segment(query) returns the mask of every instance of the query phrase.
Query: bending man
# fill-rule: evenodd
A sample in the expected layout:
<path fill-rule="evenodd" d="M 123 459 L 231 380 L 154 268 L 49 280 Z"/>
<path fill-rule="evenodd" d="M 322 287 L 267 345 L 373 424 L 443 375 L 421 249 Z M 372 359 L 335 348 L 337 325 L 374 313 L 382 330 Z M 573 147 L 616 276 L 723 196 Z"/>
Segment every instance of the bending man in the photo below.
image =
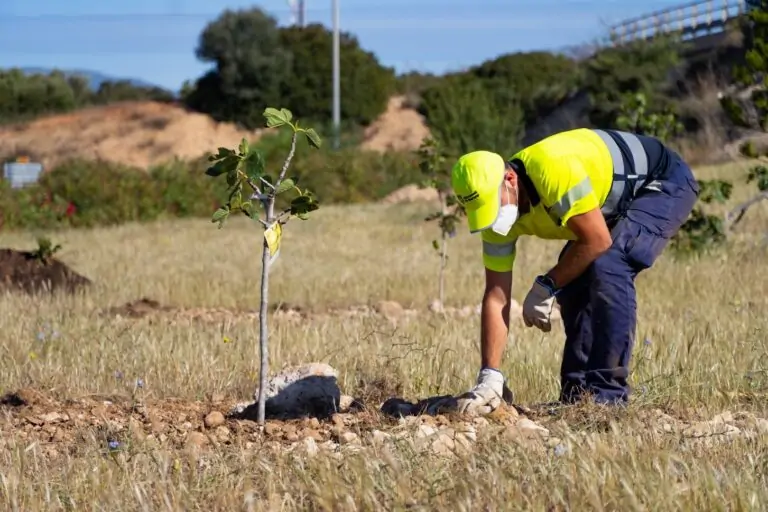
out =
<path fill-rule="evenodd" d="M 699 195 L 698 185 L 688 165 L 679 155 L 654 138 L 611 130 L 576 129 L 555 134 L 519 151 L 508 160 L 493 152 L 477 151 L 462 155 L 452 169 L 452 188 L 466 210 L 470 232 L 481 234 L 485 280 L 481 321 L 481 366 L 475 386 L 459 399 L 461 411 L 489 411 L 500 404 L 505 379 L 499 369 L 508 334 L 513 263 L 516 255 L 516 242 L 521 235 L 567 240 L 556 265 L 536 278 L 523 303 L 524 324 L 547 332 L 551 331 L 550 315 L 556 299 L 560 305 L 566 340 L 562 358 L 560 402 L 573 403 L 587 393 L 600 403 L 623 403 L 629 401 L 628 371 L 636 326 L 636 296 L 634 282 L 638 273 L 652 266 L 671 238 L 687 219 Z"/>

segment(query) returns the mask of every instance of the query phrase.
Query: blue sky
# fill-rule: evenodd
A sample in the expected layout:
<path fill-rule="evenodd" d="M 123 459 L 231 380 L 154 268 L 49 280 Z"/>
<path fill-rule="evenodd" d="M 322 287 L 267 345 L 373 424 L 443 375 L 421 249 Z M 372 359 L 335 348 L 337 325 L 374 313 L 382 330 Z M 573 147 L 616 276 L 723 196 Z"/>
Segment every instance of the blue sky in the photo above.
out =
<path fill-rule="evenodd" d="M 213 0 L 0 0 L 0 67 L 50 67 L 88 69 L 118 77 L 139 78 L 176 91 L 186 79 L 195 79 L 208 68 L 193 56 L 198 37 L 204 26 L 225 9 L 258 6 L 274 15 L 282 26 L 290 23 L 290 11 L 287 0 L 274 0 L 258 2 Z M 436 72 L 459 69 L 505 53 L 538 49 L 558 49 L 595 40 L 605 34 L 606 24 L 678 4 L 680 0 L 341 0 L 341 29 L 355 33 L 364 48 L 375 53 L 381 62 L 402 71 L 412 69 Z M 306 0 L 306 21 L 331 26 L 331 0 Z"/>

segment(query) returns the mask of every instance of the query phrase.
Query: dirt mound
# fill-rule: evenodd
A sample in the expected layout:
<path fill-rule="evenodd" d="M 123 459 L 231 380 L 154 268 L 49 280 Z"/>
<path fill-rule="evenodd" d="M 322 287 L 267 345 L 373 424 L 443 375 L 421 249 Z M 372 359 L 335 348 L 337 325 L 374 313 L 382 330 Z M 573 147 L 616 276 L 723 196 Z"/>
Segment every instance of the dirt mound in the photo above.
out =
<path fill-rule="evenodd" d="M 361 148 L 383 152 L 395 150 L 414 150 L 418 148 L 424 138 L 429 137 L 430 133 L 423 116 L 419 114 L 416 110 L 405 105 L 406 96 L 396 96 L 389 99 L 387 110 L 365 130 L 365 141 L 361 144 Z"/>
<path fill-rule="evenodd" d="M 32 294 L 42 292 L 51 292 L 64 291 L 68 293 L 73 293 L 91 284 L 89 279 L 76 273 L 65 264 L 52 257 L 45 262 L 39 258 L 31 251 L 19 251 L 11 249 L 0 249 L 0 291 L 21 291 Z"/>
<path fill-rule="evenodd" d="M 66 159 L 77 157 L 110 161 L 144 168 L 178 157 L 183 159 L 196 158 L 221 146 L 229 147 L 238 143 L 243 136 L 254 141 L 262 132 L 241 130 L 231 123 L 219 123 L 206 115 L 189 111 L 179 105 L 144 101 L 119 103 L 101 107 L 93 107 L 66 114 L 43 117 L 30 122 L 11 125 L 0 129 L 0 155 L 16 155 L 27 152 L 34 159 L 42 162 L 46 169 L 50 169 Z"/>
<path fill-rule="evenodd" d="M 180 105 L 147 101 L 128 101 L 104 106 L 92 107 L 64 114 L 48 116 L 0 128 L 0 154 L 4 157 L 24 155 L 42 163 L 46 169 L 51 169 L 65 160 L 75 158 L 110 161 L 144 168 L 176 158 L 184 159 L 196 158 L 221 146 L 231 147 L 245 137 L 252 141 L 258 139 L 263 130 L 246 131 L 231 123 L 218 123 L 207 115 L 190 111 Z M 429 132 L 422 116 L 404 105 L 405 97 L 392 97 L 384 114 L 367 128 L 362 148 L 379 151 L 416 149 Z"/>

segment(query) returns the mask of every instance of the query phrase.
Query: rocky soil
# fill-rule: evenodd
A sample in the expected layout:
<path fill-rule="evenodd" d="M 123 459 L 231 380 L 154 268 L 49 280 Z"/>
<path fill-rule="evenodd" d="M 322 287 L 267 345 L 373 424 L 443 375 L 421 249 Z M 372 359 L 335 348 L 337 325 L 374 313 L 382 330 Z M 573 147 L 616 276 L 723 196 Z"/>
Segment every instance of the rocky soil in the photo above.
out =
<path fill-rule="evenodd" d="M 349 451 L 405 443 L 418 453 L 452 457 L 471 451 L 478 440 L 492 438 L 524 444 L 528 449 L 550 451 L 562 456 L 576 445 L 588 444 L 615 421 L 637 423 L 648 436 L 673 436 L 681 441 L 708 444 L 768 434 L 768 420 L 746 412 L 724 412 L 713 418 L 678 418 L 657 409 L 631 413 L 630 419 L 623 418 L 621 412 L 593 410 L 577 407 L 560 409 L 546 404 L 534 407 L 505 404 L 487 416 L 470 417 L 453 413 L 449 407 L 424 407 L 430 404 L 445 403 L 446 397 L 438 397 L 415 403 L 394 397 L 380 404 L 367 404 L 343 394 L 335 385 L 335 369 L 323 364 L 315 363 L 284 370 L 270 380 L 268 388 L 268 419 L 263 427 L 254 421 L 255 403 L 239 404 L 225 395 L 212 395 L 201 401 L 145 398 L 139 382 L 132 396 L 86 396 L 61 399 L 29 387 L 5 395 L 0 401 L 0 449 L 17 442 L 39 444 L 50 458 L 73 456 L 88 442 L 95 442 L 107 452 L 128 449 L 135 445 L 172 447 L 196 452 L 234 448 L 250 451 L 294 452 L 309 456 L 325 453 L 338 457 Z M 321 387 L 316 379 L 326 379 Z"/>

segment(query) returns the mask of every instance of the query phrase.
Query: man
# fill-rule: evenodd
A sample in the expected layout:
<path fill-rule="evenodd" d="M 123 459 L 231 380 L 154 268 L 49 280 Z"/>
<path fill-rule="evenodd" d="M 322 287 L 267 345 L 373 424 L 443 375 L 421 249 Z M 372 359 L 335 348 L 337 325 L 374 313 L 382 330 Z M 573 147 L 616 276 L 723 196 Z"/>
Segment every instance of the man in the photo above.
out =
<path fill-rule="evenodd" d="M 654 138 L 612 130 L 575 129 L 552 135 L 518 152 L 507 161 L 490 151 L 475 151 L 462 156 L 452 169 L 452 187 L 459 201 L 465 207 L 470 233 L 481 233 L 485 279 L 481 318 L 481 366 L 475 386 L 459 398 L 459 411 L 486 413 L 499 405 L 506 381 L 499 369 L 508 334 L 513 264 L 516 256 L 516 240 L 522 235 L 567 240 L 556 265 L 536 278 L 522 305 L 525 326 L 534 326 L 547 333 L 551 330 L 550 316 L 556 299 L 559 303 L 566 337 L 561 368 L 560 402 L 573 403 L 589 394 L 599 403 L 625 403 L 629 400 L 628 368 L 634 341 L 636 315 L 635 276 L 653 264 L 672 237 L 688 217 L 700 193 L 692 171 L 679 155 Z"/>

